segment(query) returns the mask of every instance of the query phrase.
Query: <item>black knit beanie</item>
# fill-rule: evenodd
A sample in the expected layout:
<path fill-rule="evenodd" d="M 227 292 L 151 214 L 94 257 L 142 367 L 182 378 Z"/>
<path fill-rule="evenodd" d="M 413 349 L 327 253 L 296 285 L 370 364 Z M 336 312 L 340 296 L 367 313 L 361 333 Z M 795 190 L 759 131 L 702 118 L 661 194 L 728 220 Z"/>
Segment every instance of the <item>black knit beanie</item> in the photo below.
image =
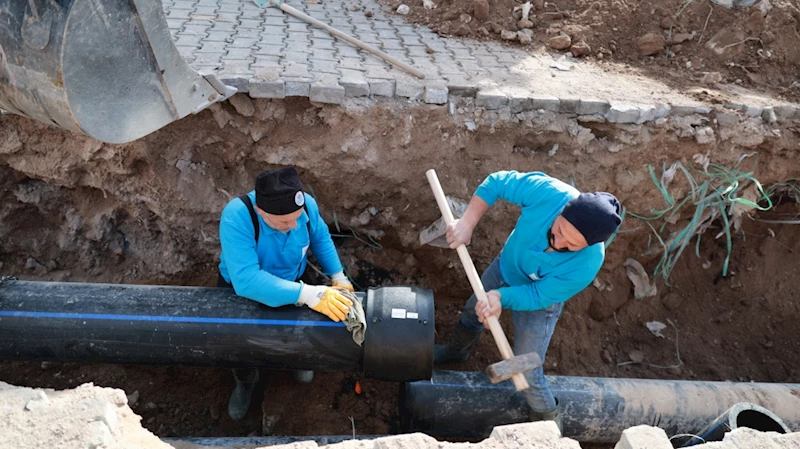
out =
<path fill-rule="evenodd" d="M 302 189 L 302 185 L 298 173 L 294 167 L 287 167 L 275 170 L 267 170 L 258 175 L 255 182 L 256 206 L 265 212 L 275 215 L 284 215 L 293 213 L 304 206 L 305 200 Z"/>
<path fill-rule="evenodd" d="M 564 208 L 561 215 L 574 226 L 584 237 L 589 245 L 604 241 L 611 236 L 621 223 L 620 210 L 620 203 L 614 195 L 604 192 L 582 193 L 577 197 L 569 201 Z"/>

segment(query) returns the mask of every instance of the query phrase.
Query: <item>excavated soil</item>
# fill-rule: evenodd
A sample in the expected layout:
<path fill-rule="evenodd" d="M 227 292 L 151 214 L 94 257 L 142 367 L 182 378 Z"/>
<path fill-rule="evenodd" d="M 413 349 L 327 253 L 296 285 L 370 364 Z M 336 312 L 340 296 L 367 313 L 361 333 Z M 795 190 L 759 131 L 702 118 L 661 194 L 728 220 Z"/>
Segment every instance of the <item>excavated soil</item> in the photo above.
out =
<path fill-rule="evenodd" d="M 530 23 L 520 23 L 522 11 L 514 11 L 525 1 L 515 0 L 433 0 L 436 9 L 423 8 L 423 0 L 381 0 L 395 12 L 402 3 L 411 8 L 405 18 L 410 22 L 426 25 L 443 36 L 453 35 L 481 39 L 499 40 L 515 46 L 524 46 L 534 53 L 544 51 L 571 51 L 577 56 L 585 57 L 610 71 L 639 71 L 683 90 L 698 85 L 706 73 L 717 72 L 722 76 L 716 82 L 741 85 L 794 101 L 800 99 L 800 13 L 800 5 L 794 0 L 762 0 L 747 8 L 730 9 L 710 0 L 643 0 L 587 1 L 579 0 L 531 1 Z M 515 35 L 512 42 L 501 38 L 503 31 L 517 32 L 527 28 L 532 32 L 532 43 L 522 45 Z M 568 35 L 570 40 L 553 50 L 548 41 L 558 35 Z"/>
<path fill-rule="evenodd" d="M 584 189 L 614 192 L 631 212 L 664 208 L 664 200 L 649 176 L 647 165 L 661 166 L 679 160 L 688 166 L 695 154 L 707 154 L 713 163 L 731 166 L 750 153 L 744 162 L 766 186 L 799 177 L 796 162 L 799 138 L 797 125 L 725 130 L 715 129 L 717 140 L 698 146 L 684 119 L 649 125 L 578 124 L 573 118 L 532 112 L 517 115 L 477 110 L 465 99 L 451 117 L 444 108 L 390 101 L 375 103 L 354 101 L 342 106 L 311 105 L 307 100 L 267 101 L 238 97 L 239 113 L 228 103 L 180 121 L 134 143 L 112 146 L 10 115 L 0 116 L 0 274 L 36 280 L 213 286 L 217 277 L 219 213 L 230 198 L 250 189 L 255 175 L 266 167 L 296 165 L 335 234 L 341 258 L 361 288 L 382 285 L 416 285 L 435 290 L 437 342 L 445 341 L 470 290 L 454 251 L 419 245 L 418 234 L 440 215 L 423 173 L 435 167 L 447 194 L 466 200 L 486 175 L 499 169 L 541 170 Z M 725 239 L 713 240 L 720 223 L 710 227 L 699 247 L 699 258 L 690 250 L 678 261 L 669 286 L 657 279 L 658 295 L 636 301 L 622 263 L 634 257 L 651 273 L 657 262 L 647 224 L 629 216 L 610 248 L 598 282 L 568 302 L 546 360 L 546 373 L 564 375 L 773 382 L 800 382 L 800 344 L 795 337 L 799 298 L 800 236 L 795 226 L 744 221 L 743 232 L 734 237 L 729 277 L 722 276 Z M 351 373 L 318 373 L 313 383 L 299 387 L 288 373 L 262 371 L 261 387 L 246 420 L 233 423 L 225 412 L 233 381 L 227 369 L 15 362 L 0 362 L 0 379 L 11 384 L 62 389 L 88 382 L 125 389 L 146 427 L 160 436 L 241 436 L 262 434 L 262 413 L 279 416 L 274 435 L 381 434 L 398 431 L 397 384 L 370 380 Z M 482 271 L 500 249 L 517 216 L 513 207 L 501 203 L 488 213 L 475 232 L 470 254 Z M 480 370 L 499 357 L 489 334 L 484 334 L 470 362 L 443 368 Z M 645 322 L 673 322 L 659 338 L 649 331 Z M 780 213 L 800 213 L 790 197 L 779 206 Z M 677 199 L 685 196 L 687 187 L 676 180 L 670 190 Z M 638 364 L 617 365 L 633 359 L 674 368 L 664 369 Z M 508 333 L 512 329 L 507 314 L 500 318 Z M 474 122 L 478 130 L 469 132 L 464 121 Z"/>

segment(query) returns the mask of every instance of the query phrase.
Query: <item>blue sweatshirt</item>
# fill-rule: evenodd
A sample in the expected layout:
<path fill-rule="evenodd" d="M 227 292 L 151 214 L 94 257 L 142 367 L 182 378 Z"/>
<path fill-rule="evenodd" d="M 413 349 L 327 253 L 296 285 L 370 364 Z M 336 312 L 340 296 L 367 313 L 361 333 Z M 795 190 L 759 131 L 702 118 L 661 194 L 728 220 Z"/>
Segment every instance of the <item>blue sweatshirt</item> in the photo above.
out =
<path fill-rule="evenodd" d="M 307 251 L 311 250 L 321 265 L 324 274 L 331 275 L 343 270 L 341 263 L 326 224 L 320 215 L 318 206 L 313 197 L 305 194 L 306 210 L 298 218 L 296 228 L 284 233 L 271 228 L 258 215 L 259 237 L 257 247 L 251 217 L 245 204 L 237 198 L 231 200 L 223 210 L 220 222 L 221 261 L 219 267 L 222 277 L 234 287 L 236 294 L 273 307 L 277 307 L 297 303 L 302 285 L 296 281 L 303 273 L 307 264 Z M 251 191 L 247 196 L 255 206 L 255 191 Z M 310 219 L 310 236 L 308 224 Z"/>
<path fill-rule="evenodd" d="M 578 190 L 563 182 L 539 172 L 521 173 L 514 171 L 502 171 L 489 175 L 474 193 L 491 207 L 499 198 L 522 207 L 521 214 L 501 253 L 500 266 L 503 279 L 509 286 L 500 289 L 502 308 L 523 311 L 541 310 L 559 302 L 564 302 L 587 287 L 594 279 L 604 261 L 604 243 L 596 243 L 576 252 L 545 252 L 548 248 L 547 232 L 568 201 L 580 195 Z"/>

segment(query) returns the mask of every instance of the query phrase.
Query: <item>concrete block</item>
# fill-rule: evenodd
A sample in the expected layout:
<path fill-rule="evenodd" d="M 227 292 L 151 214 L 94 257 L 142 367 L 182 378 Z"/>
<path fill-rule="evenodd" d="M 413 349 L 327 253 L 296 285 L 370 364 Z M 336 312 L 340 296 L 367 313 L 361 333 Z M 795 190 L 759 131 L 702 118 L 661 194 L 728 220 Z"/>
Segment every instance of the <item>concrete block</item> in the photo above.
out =
<path fill-rule="evenodd" d="M 580 99 L 561 98 L 559 101 L 559 107 L 558 112 L 561 113 L 577 114 L 580 106 Z"/>
<path fill-rule="evenodd" d="M 609 122 L 616 123 L 637 123 L 641 114 L 640 107 L 622 103 L 611 104 L 611 107 L 606 114 L 606 118 Z"/>
<path fill-rule="evenodd" d="M 478 87 L 474 82 L 466 80 L 457 76 L 448 76 L 446 84 L 450 94 L 454 96 L 475 98 L 478 92 Z"/>
<path fill-rule="evenodd" d="M 532 99 L 527 97 L 521 96 L 510 96 L 508 103 L 512 113 L 517 113 L 530 110 L 532 109 Z"/>
<path fill-rule="evenodd" d="M 797 119 L 800 119 L 800 110 L 796 107 L 792 105 L 781 105 L 773 107 L 776 117 L 779 122 L 786 122 Z"/>
<path fill-rule="evenodd" d="M 392 436 L 379 438 L 374 440 L 374 449 L 436 449 L 439 445 L 437 440 L 427 435 L 420 433 L 409 434 Z"/>
<path fill-rule="evenodd" d="M 339 104 L 343 103 L 345 96 L 345 87 L 342 86 L 335 83 L 335 79 L 326 79 L 329 77 L 323 77 L 322 79 L 318 79 L 310 85 L 309 92 L 309 100 L 314 102 L 325 103 Z"/>
<path fill-rule="evenodd" d="M 662 104 L 657 104 L 656 107 L 655 119 L 665 118 L 669 116 L 671 112 L 671 108 L 672 109 L 670 105 Z"/>
<path fill-rule="evenodd" d="M 601 100 L 581 99 L 576 112 L 580 115 L 592 115 L 599 114 L 603 115 L 607 113 L 610 108 L 610 103 Z"/>
<path fill-rule="evenodd" d="M 341 69 L 342 76 L 339 80 L 339 84 L 344 87 L 346 97 L 357 97 L 370 95 L 369 83 L 364 76 L 363 72 Z"/>
<path fill-rule="evenodd" d="M 731 127 L 738 125 L 740 121 L 740 118 L 738 114 L 732 113 L 718 112 L 715 117 L 717 122 L 720 126 Z"/>
<path fill-rule="evenodd" d="M 397 79 L 395 89 L 395 95 L 399 97 L 409 98 L 411 100 L 416 100 L 421 99 L 424 93 L 424 86 L 418 82 L 413 80 L 409 80 Z"/>
<path fill-rule="evenodd" d="M 250 79 L 248 90 L 251 97 L 256 98 L 271 98 L 280 99 L 285 98 L 286 94 L 285 87 L 285 82 L 281 80 L 265 81 L 254 79 Z"/>
<path fill-rule="evenodd" d="M 429 85 L 425 87 L 425 93 L 424 91 L 423 101 L 428 104 L 443 104 L 447 103 L 448 97 L 449 92 L 447 86 L 443 83 L 435 83 Z"/>
<path fill-rule="evenodd" d="M 220 75 L 218 77 L 223 84 L 236 88 L 239 93 L 245 93 L 249 92 L 249 85 L 251 80 L 245 77 L 232 75 Z"/>
<path fill-rule="evenodd" d="M 764 107 L 761 116 L 765 123 L 775 123 L 777 120 L 777 116 L 774 111 L 773 107 Z"/>
<path fill-rule="evenodd" d="M 731 443 L 739 449 L 782 449 L 782 447 L 774 441 L 769 433 L 765 432 L 761 432 L 745 427 L 740 427 L 724 435 L 723 442 Z"/>
<path fill-rule="evenodd" d="M 310 92 L 310 87 L 311 83 L 310 79 L 304 78 L 288 78 L 284 80 L 285 86 L 285 96 L 295 96 L 308 97 Z"/>
<path fill-rule="evenodd" d="M 484 89 L 477 92 L 475 103 L 476 107 L 481 107 L 490 110 L 498 109 L 507 104 L 508 98 L 506 94 L 496 89 Z"/>
<path fill-rule="evenodd" d="M 655 120 L 657 112 L 657 109 L 655 105 L 649 105 L 645 106 L 639 107 L 639 117 L 635 123 L 638 124 L 642 124 L 647 122 L 651 122 Z"/>
<path fill-rule="evenodd" d="M 558 112 L 560 107 L 560 100 L 555 97 L 531 97 L 532 107 L 533 110 L 544 110 L 552 112 Z"/>
<path fill-rule="evenodd" d="M 664 430 L 659 428 L 643 425 L 625 429 L 620 440 L 615 446 L 615 449 L 672 449 L 672 445 Z"/>
<path fill-rule="evenodd" d="M 489 438 L 501 443 L 509 443 L 513 442 L 514 446 L 521 447 L 541 447 L 550 446 L 552 442 L 557 441 L 561 438 L 561 434 L 555 422 L 551 421 L 539 421 L 526 423 L 498 426 L 493 429 Z M 506 445 L 511 447 L 511 444 Z"/>
<path fill-rule="evenodd" d="M 746 106 L 744 110 L 744 115 L 747 117 L 758 117 L 762 116 L 763 110 L 762 108 L 753 106 Z"/>
<path fill-rule="evenodd" d="M 392 97 L 395 95 L 395 81 L 386 79 L 373 79 L 367 78 L 369 86 L 370 93 L 375 96 Z"/>

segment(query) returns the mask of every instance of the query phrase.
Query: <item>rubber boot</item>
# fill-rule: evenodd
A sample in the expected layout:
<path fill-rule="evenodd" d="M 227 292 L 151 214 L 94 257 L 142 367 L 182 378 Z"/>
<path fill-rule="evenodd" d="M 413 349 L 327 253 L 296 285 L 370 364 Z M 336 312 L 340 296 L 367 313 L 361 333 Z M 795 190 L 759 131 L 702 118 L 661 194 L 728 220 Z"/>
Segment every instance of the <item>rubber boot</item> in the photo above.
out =
<path fill-rule="evenodd" d="M 442 363 L 461 362 L 465 361 L 469 358 L 469 354 L 472 348 L 478 340 L 482 331 L 472 331 L 463 326 L 459 323 L 455 328 L 448 345 L 434 345 L 434 363 Z"/>
<path fill-rule="evenodd" d="M 558 428 L 561 435 L 563 436 L 563 422 L 562 418 L 560 405 L 556 399 L 556 407 L 548 411 L 543 412 L 539 412 L 531 411 L 530 418 L 532 422 L 545 421 L 554 421 Z"/>
<path fill-rule="evenodd" d="M 297 382 L 301 384 L 307 384 L 311 383 L 314 377 L 314 370 L 295 370 L 294 372 Z"/>
<path fill-rule="evenodd" d="M 228 406 L 228 413 L 232 420 L 237 421 L 243 419 L 246 415 L 250 407 L 252 394 L 259 379 L 259 373 L 258 369 L 234 369 L 233 372 L 236 385 L 231 395 Z"/>

